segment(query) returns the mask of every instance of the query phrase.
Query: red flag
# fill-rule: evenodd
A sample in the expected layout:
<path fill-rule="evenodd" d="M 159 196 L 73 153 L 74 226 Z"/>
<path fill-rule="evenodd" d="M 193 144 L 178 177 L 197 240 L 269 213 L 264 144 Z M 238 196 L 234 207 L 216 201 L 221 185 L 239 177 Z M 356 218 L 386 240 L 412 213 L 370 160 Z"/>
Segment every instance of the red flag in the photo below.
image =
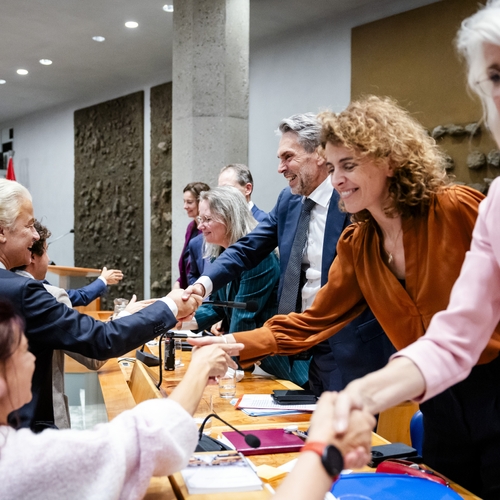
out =
<path fill-rule="evenodd" d="M 7 171 L 6 175 L 6 179 L 16 181 L 16 177 L 15 175 L 13 161 L 13 157 L 10 157 L 8 163 Z"/>

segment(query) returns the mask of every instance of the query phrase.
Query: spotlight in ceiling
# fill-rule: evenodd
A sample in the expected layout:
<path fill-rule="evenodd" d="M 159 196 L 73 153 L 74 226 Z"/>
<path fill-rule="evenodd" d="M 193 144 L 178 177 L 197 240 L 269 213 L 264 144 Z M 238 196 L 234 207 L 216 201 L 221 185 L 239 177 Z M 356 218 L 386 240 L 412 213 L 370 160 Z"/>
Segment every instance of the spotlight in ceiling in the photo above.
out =
<path fill-rule="evenodd" d="M 105 41 L 105 37 L 101 36 L 93 36 L 92 39 L 97 42 L 103 42 Z"/>
<path fill-rule="evenodd" d="M 0 79 L 0 85 L 5 84 L 6 84 L 6 80 L 2 79 Z"/>
<path fill-rule="evenodd" d="M 170 4 L 166 4 L 163 6 L 163 10 L 166 12 L 173 12 L 174 10 L 174 6 Z"/>
<path fill-rule="evenodd" d="M 136 28 L 138 27 L 138 23 L 134 21 L 128 21 L 130 22 L 126 22 L 125 25 L 128 28 Z"/>
<path fill-rule="evenodd" d="M 22 75 L 26 75 L 28 74 L 28 70 L 24 69 L 18 69 L 17 72 L 17 74 Z"/>
<path fill-rule="evenodd" d="M 39 62 L 43 65 L 51 65 L 53 63 L 52 60 L 48 59 L 40 59 L 41 60 Z"/>

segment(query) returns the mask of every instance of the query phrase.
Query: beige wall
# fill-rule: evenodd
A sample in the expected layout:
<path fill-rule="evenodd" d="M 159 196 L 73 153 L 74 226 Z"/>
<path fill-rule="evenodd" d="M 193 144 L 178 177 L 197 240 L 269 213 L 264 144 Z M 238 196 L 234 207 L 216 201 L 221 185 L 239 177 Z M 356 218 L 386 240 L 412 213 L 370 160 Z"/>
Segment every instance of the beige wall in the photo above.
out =
<path fill-rule="evenodd" d="M 400 104 L 410 110 L 419 121 L 430 130 L 437 126 L 450 124 L 463 125 L 480 120 L 482 113 L 480 102 L 466 91 L 465 67 L 455 50 L 453 42 L 461 21 L 477 10 L 477 0 L 444 0 L 436 3 L 354 28 L 352 32 L 352 68 L 351 95 L 354 100 L 362 94 L 388 95 L 397 99 Z M 452 172 L 458 180 L 468 183 L 482 183 L 485 177 L 494 177 L 500 174 L 500 169 L 488 166 L 474 172 L 466 167 L 466 159 L 469 152 L 478 149 L 486 154 L 496 146 L 483 125 L 482 135 L 472 139 L 468 136 L 458 137 L 445 136 L 437 141 L 455 161 L 456 167 Z"/>

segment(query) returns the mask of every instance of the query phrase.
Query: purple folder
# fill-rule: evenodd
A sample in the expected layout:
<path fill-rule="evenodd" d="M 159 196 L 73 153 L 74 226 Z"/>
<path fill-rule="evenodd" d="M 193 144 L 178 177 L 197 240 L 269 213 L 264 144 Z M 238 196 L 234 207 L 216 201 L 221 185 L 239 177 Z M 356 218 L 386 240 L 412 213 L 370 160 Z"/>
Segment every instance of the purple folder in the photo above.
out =
<path fill-rule="evenodd" d="M 233 431 L 221 433 L 235 446 L 235 448 L 244 455 L 251 455 L 268 454 L 298 452 L 303 447 L 304 441 L 299 437 L 294 434 L 289 433 L 285 433 L 283 429 L 268 429 L 264 430 L 254 430 L 242 431 L 246 434 L 252 434 L 258 437 L 262 445 L 258 448 L 252 448 L 246 443 L 243 436 Z"/>

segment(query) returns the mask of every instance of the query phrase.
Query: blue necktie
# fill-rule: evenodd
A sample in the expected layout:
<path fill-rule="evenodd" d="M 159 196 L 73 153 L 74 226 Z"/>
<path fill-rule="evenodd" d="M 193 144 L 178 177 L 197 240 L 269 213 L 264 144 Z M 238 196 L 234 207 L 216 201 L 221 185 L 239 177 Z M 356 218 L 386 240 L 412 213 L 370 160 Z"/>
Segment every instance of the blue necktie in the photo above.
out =
<path fill-rule="evenodd" d="M 300 289 L 302 260 L 308 233 L 311 211 L 316 204 L 313 200 L 306 198 L 303 204 L 291 250 L 289 260 L 284 275 L 282 288 L 278 308 L 278 314 L 286 314 L 293 312 L 300 311 L 299 298 L 301 298 Z M 298 385 L 302 386 L 308 381 L 308 373 L 309 361 L 294 361 L 291 365 L 288 356 L 278 356 L 269 356 L 261 361 L 261 365 L 262 369 L 280 378 L 284 379 L 291 380 Z"/>

